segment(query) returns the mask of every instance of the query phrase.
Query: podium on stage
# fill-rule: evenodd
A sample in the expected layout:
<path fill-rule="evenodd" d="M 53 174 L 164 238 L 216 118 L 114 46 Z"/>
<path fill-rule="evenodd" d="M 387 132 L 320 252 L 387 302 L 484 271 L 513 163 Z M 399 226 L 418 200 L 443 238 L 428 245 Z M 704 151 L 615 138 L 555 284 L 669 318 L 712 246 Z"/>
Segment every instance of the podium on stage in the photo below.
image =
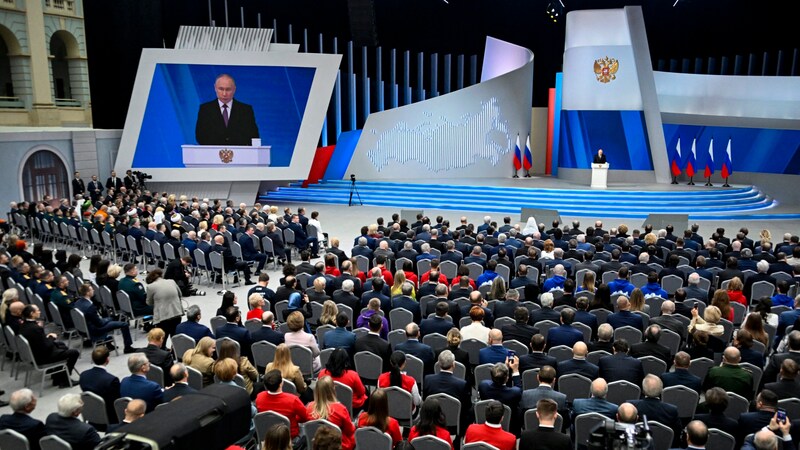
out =
<path fill-rule="evenodd" d="M 596 188 L 603 189 L 607 188 L 607 176 L 609 165 L 608 163 L 592 163 L 591 165 L 592 171 L 591 188 Z"/>
<path fill-rule="evenodd" d="M 182 161 L 186 168 L 212 168 L 233 167 L 266 166 L 270 166 L 270 156 L 271 146 L 236 146 L 214 145 L 182 145 Z"/>

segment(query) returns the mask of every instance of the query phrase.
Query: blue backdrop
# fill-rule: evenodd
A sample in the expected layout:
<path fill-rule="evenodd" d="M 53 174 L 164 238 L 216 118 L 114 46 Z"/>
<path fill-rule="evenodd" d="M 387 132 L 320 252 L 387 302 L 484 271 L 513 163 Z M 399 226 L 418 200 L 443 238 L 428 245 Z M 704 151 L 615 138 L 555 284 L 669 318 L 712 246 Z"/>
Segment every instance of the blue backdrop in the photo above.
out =
<path fill-rule="evenodd" d="M 652 170 L 653 168 L 645 126 L 643 111 L 573 111 L 563 110 L 561 114 L 558 159 L 558 166 L 564 168 L 589 168 L 595 153 L 602 147 L 612 170 Z"/>
<path fill-rule="evenodd" d="M 133 168 L 183 168 L 181 144 L 196 144 L 195 129 L 198 108 L 201 104 L 215 99 L 214 84 L 216 77 L 222 73 L 229 73 L 236 81 L 236 100 L 252 105 L 263 145 L 271 145 L 271 166 L 289 167 L 316 69 L 292 67 L 195 65 L 183 64 L 157 64 L 155 69 L 132 165 Z"/>
<path fill-rule="evenodd" d="M 675 149 L 679 136 L 681 140 L 681 170 L 685 169 L 693 139 L 697 138 L 696 145 L 697 163 L 695 167 L 701 178 L 708 158 L 709 141 L 713 138 L 714 169 L 717 176 L 725 159 L 728 140 L 731 140 L 731 160 L 734 171 L 786 174 L 800 174 L 800 130 L 790 130 L 723 127 L 674 124 L 663 124 L 668 154 Z"/>

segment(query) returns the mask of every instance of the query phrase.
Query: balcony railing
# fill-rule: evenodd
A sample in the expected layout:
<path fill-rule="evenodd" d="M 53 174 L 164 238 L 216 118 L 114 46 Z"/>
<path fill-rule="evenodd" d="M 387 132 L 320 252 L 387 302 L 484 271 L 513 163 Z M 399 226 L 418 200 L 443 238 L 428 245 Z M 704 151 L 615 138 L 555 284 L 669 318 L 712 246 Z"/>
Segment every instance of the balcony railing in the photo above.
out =
<path fill-rule="evenodd" d="M 17 109 L 24 109 L 25 105 L 23 101 L 21 101 L 19 97 L 0 96 L 0 108 Z M 5 2 L 8 0 L 3 0 L 1 1 Z"/>
<path fill-rule="evenodd" d="M 75 0 L 45 0 L 45 6 L 52 9 L 57 10 L 66 11 L 74 13 L 75 11 Z M 9 1 L 7 0 L 1 0 L 4 1 Z"/>
<path fill-rule="evenodd" d="M 81 107 L 81 103 L 79 100 L 73 99 L 56 98 L 55 101 L 55 105 L 58 107 Z"/>

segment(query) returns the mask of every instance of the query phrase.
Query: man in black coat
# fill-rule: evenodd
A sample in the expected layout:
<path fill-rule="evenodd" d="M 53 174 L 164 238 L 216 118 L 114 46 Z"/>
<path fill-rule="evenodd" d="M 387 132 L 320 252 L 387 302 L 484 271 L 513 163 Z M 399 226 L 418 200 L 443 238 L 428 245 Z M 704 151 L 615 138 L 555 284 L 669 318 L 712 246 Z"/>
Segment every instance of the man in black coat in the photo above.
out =
<path fill-rule="evenodd" d="M 75 174 L 74 172 L 75 177 L 72 181 L 72 192 L 73 196 L 78 195 L 83 195 L 86 191 L 84 181 L 80 178 L 80 173 L 76 171 Z"/>
<path fill-rule="evenodd" d="M 461 411 L 461 416 L 462 430 L 472 417 L 471 389 L 467 381 L 458 378 L 454 376 L 453 371 L 455 367 L 455 358 L 452 352 L 448 350 L 444 350 L 439 354 L 438 359 L 440 370 L 438 374 L 425 375 L 423 386 L 423 398 L 436 394 L 447 394 L 459 400 L 462 406 Z"/>
<path fill-rule="evenodd" d="M 570 450 L 572 447 L 570 437 L 558 430 L 554 429 L 558 406 L 556 402 L 550 399 L 542 399 L 537 402 L 535 411 L 539 424 L 535 430 L 527 430 L 522 433 L 518 447 L 522 449 L 545 448 L 552 450 Z"/>
<path fill-rule="evenodd" d="M 614 354 L 610 356 L 606 356 L 600 359 L 598 364 L 600 376 L 610 383 L 614 381 L 623 380 L 627 381 L 636 385 L 640 385 L 644 377 L 644 371 L 641 361 L 628 355 L 629 347 L 628 343 L 623 339 L 619 339 L 614 342 L 613 346 Z"/>
<path fill-rule="evenodd" d="M 800 365 L 800 331 L 793 331 L 789 334 L 788 341 L 788 352 L 780 353 L 776 353 L 771 356 L 764 370 L 762 378 L 762 383 L 771 383 L 777 380 L 778 375 L 783 362 L 786 359 L 791 359 Z"/>
<path fill-rule="evenodd" d="M 21 434 L 27 438 L 30 450 L 36 450 L 40 449 L 39 440 L 46 435 L 45 425 L 40 421 L 33 418 L 30 415 L 36 407 L 36 397 L 30 389 L 25 388 L 12 392 L 9 401 L 13 413 L 0 416 L 0 430 L 12 430 Z"/>
<path fill-rule="evenodd" d="M 781 364 L 779 380 L 775 382 L 765 384 L 764 388 L 773 392 L 776 394 L 779 400 L 790 398 L 800 398 L 800 386 L 796 381 L 798 370 L 798 365 L 794 360 L 787 358 Z"/>
<path fill-rule="evenodd" d="M 53 333 L 45 335 L 44 328 L 37 323 L 41 313 L 36 305 L 28 305 L 23 309 L 22 316 L 25 321 L 20 328 L 20 335 L 27 340 L 33 355 L 38 364 L 45 364 L 57 362 L 66 361 L 68 373 L 61 372 L 53 375 L 53 384 L 57 385 L 62 388 L 70 387 L 70 383 L 68 379 L 69 375 L 74 369 L 75 364 L 80 354 L 78 350 L 69 348 L 62 343 L 56 341 L 57 336 Z"/>
<path fill-rule="evenodd" d="M 113 189 L 118 192 L 120 188 L 124 186 L 123 182 L 121 178 L 117 177 L 116 173 L 113 169 L 110 176 L 107 180 L 105 185 L 106 189 Z"/>
<path fill-rule="evenodd" d="M 538 329 L 528 323 L 529 321 L 529 314 L 528 309 L 522 306 L 518 306 L 514 311 L 514 315 L 515 323 L 513 324 L 503 326 L 501 330 L 504 342 L 505 341 L 515 340 L 525 345 L 526 345 L 530 342 L 534 335 L 539 334 Z"/>
<path fill-rule="evenodd" d="M 681 430 L 682 428 L 677 407 L 671 404 L 663 402 L 660 398 L 663 390 L 663 384 L 660 378 L 652 374 L 648 374 L 644 379 L 642 385 L 642 391 L 644 399 L 631 401 L 636 407 L 640 417 L 646 416 L 648 420 L 656 421 L 666 426 L 670 427 L 673 431 L 673 438 L 672 447 L 679 447 Z"/>
<path fill-rule="evenodd" d="M 726 416 L 724 412 L 728 405 L 728 396 L 724 389 L 716 387 L 705 391 L 706 405 L 710 413 L 706 414 L 696 414 L 695 419 L 703 422 L 709 428 L 715 428 L 727 433 L 736 438 L 739 434 L 737 421 Z"/>
<path fill-rule="evenodd" d="M 448 320 L 447 317 L 449 310 L 449 304 L 445 301 L 440 301 L 436 304 L 435 311 L 436 316 L 429 318 L 423 319 L 419 325 L 421 337 L 430 334 L 437 333 L 446 336 L 450 329 L 454 327 L 452 319 Z"/>
<path fill-rule="evenodd" d="M 196 290 L 192 288 L 191 282 L 189 281 L 188 270 L 192 263 L 192 256 L 185 256 L 180 258 L 174 259 L 165 266 L 164 278 L 174 280 L 177 285 L 180 288 L 182 297 L 188 297 L 195 294 Z"/>
<path fill-rule="evenodd" d="M 546 343 L 545 337 L 540 334 L 536 334 L 530 338 L 530 346 L 532 351 L 529 354 L 519 357 L 519 370 L 521 374 L 528 370 L 540 368 L 546 366 L 556 367 L 558 363 L 555 357 L 547 355 L 544 351 Z"/>
<path fill-rule="evenodd" d="M 584 342 L 580 341 L 573 344 L 573 358 L 559 362 L 557 366 L 557 372 L 559 377 L 569 374 L 579 374 L 591 380 L 593 380 L 598 377 L 599 371 L 598 366 L 587 361 L 586 358 L 588 351 L 587 345 Z"/>
<path fill-rule="evenodd" d="M 274 314 L 269 311 L 265 311 L 261 316 L 262 327 L 255 331 L 251 332 L 251 338 L 253 342 L 267 341 L 277 346 L 285 342 L 284 334 L 274 329 Z"/>
<path fill-rule="evenodd" d="M 83 402 L 78 393 L 70 393 L 61 397 L 58 401 L 58 412 L 51 413 L 46 420 L 46 429 L 48 434 L 56 435 L 70 444 L 73 450 L 91 450 L 95 448 L 100 441 L 100 437 L 96 430 L 90 425 L 80 420 L 80 416 L 83 408 Z"/>
<path fill-rule="evenodd" d="M 169 374 L 174 383 L 173 385 L 165 390 L 163 396 L 163 402 L 166 403 L 180 397 L 198 392 L 197 390 L 188 385 L 189 374 L 185 365 L 181 363 L 175 363 L 170 369 Z"/>
<path fill-rule="evenodd" d="M 196 125 L 196 138 L 199 145 L 217 145 L 250 146 L 253 138 L 259 138 L 259 132 L 252 106 L 238 101 L 233 98 L 236 91 L 236 85 L 234 79 L 229 74 L 222 74 L 217 77 L 214 86 L 217 98 L 200 106 L 198 113 Z"/>
<path fill-rule="evenodd" d="M 94 366 L 81 372 L 79 379 L 79 383 L 81 390 L 91 392 L 103 398 L 110 423 L 117 423 L 117 417 L 114 403 L 120 396 L 120 382 L 119 378 L 108 372 L 106 368 L 110 361 L 109 356 L 110 353 L 106 346 L 98 346 L 93 351 L 91 357 Z"/>
<path fill-rule="evenodd" d="M 742 439 L 749 434 L 757 432 L 769 424 L 776 412 L 778 407 L 778 397 L 774 392 L 764 389 L 758 395 L 756 399 L 756 411 L 743 413 L 740 416 L 738 422 L 738 438 Z"/>
<path fill-rule="evenodd" d="M 380 333 L 382 326 L 382 318 L 379 314 L 375 314 L 370 317 L 369 324 L 369 333 L 357 339 L 356 338 L 354 353 L 364 351 L 368 351 L 382 358 L 383 364 L 382 372 L 389 371 L 389 361 L 392 351 L 390 344 L 385 340 L 380 337 Z"/>
<path fill-rule="evenodd" d="M 676 354 L 674 358 L 675 370 L 671 372 L 667 371 L 661 375 L 662 382 L 665 388 L 675 386 L 681 385 L 700 393 L 702 388 L 702 380 L 688 371 L 691 359 L 688 353 L 681 351 Z"/>
<path fill-rule="evenodd" d="M 658 325 L 649 325 L 645 332 L 644 341 L 645 342 L 637 343 L 631 346 L 630 355 L 635 358 L 639 358 L 647 356 L 653 356 L 665 362 L 667 369 L 671 368 L 672 360 L 672 356 L 670 353 L 670 349 L 658 343 L 661 336 L 661 327 Z"/>

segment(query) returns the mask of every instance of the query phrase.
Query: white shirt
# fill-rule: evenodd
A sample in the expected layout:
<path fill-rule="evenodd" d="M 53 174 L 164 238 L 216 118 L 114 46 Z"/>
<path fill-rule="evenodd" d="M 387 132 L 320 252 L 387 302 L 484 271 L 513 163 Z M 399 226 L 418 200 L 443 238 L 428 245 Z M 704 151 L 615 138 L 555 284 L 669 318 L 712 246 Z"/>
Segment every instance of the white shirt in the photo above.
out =
<path fill-rule="evenodd" d="M 486 327 L 479 322 L 473 322 L 473 323 L 464 327 L 460 330 L 462 337 L 462 341 L 469 339 L 476 339 L 480 341 L 488 344 L 488 341 L 490 329 Z"/>
<path fill-rule="evenodd" d="M 218 99 L 218 105 L 220 112 L 222 115 L 224 110 L 223 105 L 226 105 L 226 104 Z M 227 103 L 227 105 L 227 109 L 229 118 L 230 118 L 232 107 L 233 100 Z"/>
<path fill-rule="evenodd" d="M 309 219 L 308 221 L 308 225 L 311 225 L 315 227 L 317 231 L 318 237 L 321 239 L 323 235 L 321 224 L 317 219 Z"/>

